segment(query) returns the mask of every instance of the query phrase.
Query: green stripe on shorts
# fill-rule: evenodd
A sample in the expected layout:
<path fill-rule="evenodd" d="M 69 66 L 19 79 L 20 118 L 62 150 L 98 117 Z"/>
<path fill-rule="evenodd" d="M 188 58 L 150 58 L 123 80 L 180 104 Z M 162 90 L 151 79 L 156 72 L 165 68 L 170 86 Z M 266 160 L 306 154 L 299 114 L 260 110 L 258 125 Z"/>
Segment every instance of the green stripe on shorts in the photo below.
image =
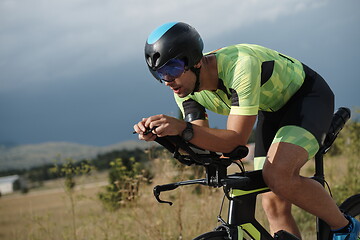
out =
<path fill-rule="evenodd" d="M 291 125 L 289 126 L 285 126 L 279 129 L 272 143 L 285 142 L 294 144 L 304 148 L 308 153 L 308 159 L 310 159 L 315 156 L 315 155 L 319 149 L 319 145 L 314 135 L 305 129 L 297 126 Z"/>

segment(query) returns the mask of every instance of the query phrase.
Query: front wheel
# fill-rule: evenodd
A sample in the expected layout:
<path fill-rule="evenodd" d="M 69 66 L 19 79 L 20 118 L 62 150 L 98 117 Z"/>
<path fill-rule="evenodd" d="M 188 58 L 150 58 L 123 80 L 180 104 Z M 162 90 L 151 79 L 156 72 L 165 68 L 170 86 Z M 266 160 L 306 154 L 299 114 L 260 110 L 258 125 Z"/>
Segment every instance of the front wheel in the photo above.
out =
<path fill-rule="evenodd" d="M 340 210 L 346 214 L 355 218 L 359 221 L 360 221 L 360 194 L 357 194 L 352 196 L 347 199 L 339 206 Z"/>
<path fill-rule="evenodd" d="M 193 239 L 194 240 L 229 240 L 227 232 L 223 231 L 211 231 L 213 232 L 208 232 L 201 235 Z"/>

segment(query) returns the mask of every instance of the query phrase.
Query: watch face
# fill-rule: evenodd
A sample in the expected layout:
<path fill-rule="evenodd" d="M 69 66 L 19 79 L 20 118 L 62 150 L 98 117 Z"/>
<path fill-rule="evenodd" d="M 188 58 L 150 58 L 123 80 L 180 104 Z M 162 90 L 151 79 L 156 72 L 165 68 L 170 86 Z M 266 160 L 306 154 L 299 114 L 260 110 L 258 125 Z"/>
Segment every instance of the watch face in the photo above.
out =
<path fill-rule="evenodd" d="M 185 129 L 183 132 L 183 136 L 184 140 L 188 141 L 192 139 L 193 135 L 193 133 L 192 129 Z"/>
<path fill-rule="evenodd" d="M 186 141 L 190 141 L 193 137 L 193 128 L 191 123 L 188 122 L 186 123 L 187 125 L 183 132 L 182 133 L 182 138 Z"/>

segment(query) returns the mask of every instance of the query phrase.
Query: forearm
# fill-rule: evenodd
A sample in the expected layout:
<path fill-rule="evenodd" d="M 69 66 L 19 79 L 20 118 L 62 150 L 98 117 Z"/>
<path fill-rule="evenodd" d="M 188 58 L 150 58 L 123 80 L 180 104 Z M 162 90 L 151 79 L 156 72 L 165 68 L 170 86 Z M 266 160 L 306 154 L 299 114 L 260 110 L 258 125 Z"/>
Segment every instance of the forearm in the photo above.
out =
<path fill-rule="evenodd" d="M 232 151 L 238 146 L 247 144 L 247 142 L 256 119 L 256 116 L 245 116 L 229 115 L 227 125 L 227 130 L 210 128 L 207 120 L 199 120 L 193 121 L 193 137 L 190 142 L 200 147 L 211 151 L 227 153 Z M 134 126 L 134 130 L 139 134 L 139 139 L 149 141 L 154 141 L 156 136 L 161 137 L 175 135 L 181 135 L 186 127 L 186 122 L 178 119 L 161 114 L 145 118 Z M 151 129 L 156 127 L 151 134 L 144 135 L 144 132 L 149 128 Z"/>
<path fill-rule="evenodd" d="M 194 137 L 189 141 L 193 144 L 197 146 L 211 151 L 227 153 L 230 152 L 240 145 L 245 145 L 248 139 L 240 134 L 232 130 L 216 129 L 205 127 L 195 125 L 193 126 L 194 132 Z"/>
<path fill-rule="evenodd" d="M 217 129 L 209 128 L 208 121 L 196 122 L 191 122 L 197 126 L 193 126 L 194 132 L 194 137 L 190 142 L 202 148 L 207 149 L 211 151 L 222 152 L 230 152 L 238 146 L 247 144 L 249 138 L 254 124 L 256 120 L 256 116 L 242 116 L 230 115 L 228 119 L 227 126 L 227 130 L 221 129 Z"/>

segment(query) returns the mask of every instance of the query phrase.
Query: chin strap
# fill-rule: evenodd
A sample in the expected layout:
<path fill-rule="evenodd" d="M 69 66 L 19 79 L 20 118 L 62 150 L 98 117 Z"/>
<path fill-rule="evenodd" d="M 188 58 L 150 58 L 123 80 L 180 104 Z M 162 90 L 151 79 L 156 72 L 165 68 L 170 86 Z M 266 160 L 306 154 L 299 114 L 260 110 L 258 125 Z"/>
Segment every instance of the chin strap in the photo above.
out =
<path fill-rule="evenodd" d="M 194 95 L 194 93 L 198 91 L 200 86 L 200 71 L 201 67 L 199 68 L 191 67 L 190 70 L 195 73 L 196 77 L 196 80 L 194 89 L 192 93 L 190 94 Z"/>

